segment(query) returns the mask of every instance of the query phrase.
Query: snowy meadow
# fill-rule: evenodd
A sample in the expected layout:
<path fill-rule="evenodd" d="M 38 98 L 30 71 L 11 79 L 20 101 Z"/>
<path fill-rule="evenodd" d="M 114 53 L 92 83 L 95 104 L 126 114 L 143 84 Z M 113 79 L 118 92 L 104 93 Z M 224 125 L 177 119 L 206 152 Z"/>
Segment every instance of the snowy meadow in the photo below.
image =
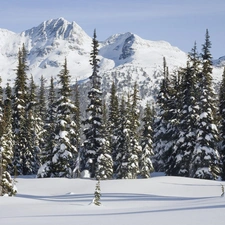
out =
<path fill-rule="evenodd" d="M 167 225 L 173 224 L 191 225 L 189 224 L 198 225 L 224 224 L 225 214 L 225 197 L 221 197 L 222 190 L 222 186 L 225 182 L 208 180 L 167 176 L 155 172 L 150 179 L 116 180 L 100 181 L 101 191 L 101 205 L 97 206 L 92 203 L 94 196 L 95 188 L 97 181 L 93 179 L 80 179 L 50 178 L 40 179 L 30 176 L 19 177 L 16 179 L 18 192 L 15 197 L 0 197 L 0 225 L 39 225 L 46 224 L 50 225 L 73 224 L 83 224 L 113 225 L 115 224 L 120 225 L 152 224 Z"/>

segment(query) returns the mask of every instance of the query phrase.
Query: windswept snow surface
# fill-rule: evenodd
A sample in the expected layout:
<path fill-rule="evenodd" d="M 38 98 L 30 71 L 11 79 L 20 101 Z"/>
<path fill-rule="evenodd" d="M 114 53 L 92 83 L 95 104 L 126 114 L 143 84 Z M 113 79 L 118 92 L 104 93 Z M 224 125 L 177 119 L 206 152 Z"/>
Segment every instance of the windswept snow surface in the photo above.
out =
<path fill-rule="evenodd" d="M 101 181 L 101 206 L 95 206 L 92 202 L 94 195 L 96 180 L 84 179 L 47 178 L 39 179 L 28 177 L 23 177 L 17 178 L 17 182 L 18 194 L 14 197 L 0 197 L 0 223 L 3 225 L 39 225 L 46 224 L 50 225 L 75 224 L 82 224 L 115 225 L 138 224 L 181 225 L 195 225 L 202 224 L 207 225 L 218 224 L 224 224 L 225 214 L 225 197 L 221 197 L 221 184 L 225 185 L 225 182 L 176 177 L 154 176 L 149 179 L 125 180 L 117 180 Z"/>

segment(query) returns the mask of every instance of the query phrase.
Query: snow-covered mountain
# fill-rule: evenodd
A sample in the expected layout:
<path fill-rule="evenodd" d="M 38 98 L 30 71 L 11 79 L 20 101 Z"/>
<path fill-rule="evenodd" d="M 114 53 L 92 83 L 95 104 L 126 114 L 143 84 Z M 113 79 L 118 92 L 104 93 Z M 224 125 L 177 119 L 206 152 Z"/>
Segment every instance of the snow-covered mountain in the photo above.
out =
<path fill-rule="evenodd" d="M 23 43 L 28 51 L 28 63 L 29 67 L 28 76 L 32 74 L 37 83 L 42 74 L 49 81 L 51 76 L 56 77 L 60 70 L 66 56 L 69 70 L 72 77 L 72 82 L 86 80 L 91 74 L 91 68 L 89 62 L 91 47 L 91 38 L 83 31 L 81 27 L 74 22 L 70 23 L 63 18 L 59 18 L 46 21 L 37 26 L 18 34 L 4 29 L 0 29 L 0 73 L 4 85 L 8 82 L 14 83 L 15 73 L 17 66 L 17 59 L 18 51 L 21 47 Z M 99 54 L 101 58 L 100 71 L 103 76 L 103 89 L 107 94 L 113 80 L 117 85 L 119 92 L 130 91 L 135 81 L 139 83 L 141 97 L 144 98 L 143 103 L 153 97 L 158 88 L 161 78 L 161 74 L 163 58 L 165 56 L 170 72 L 179 67 L 185 66 L 187 57 L 186 53 L 164 41 L 155 41 L 145 40 L 138 36 L 129 32 L 124 34 L 117 34 L 113 35 L 106 40 L 100 43 L 100 49 Z M 222 63 L 217 63 L 225 60 L 215 61 L 215 80 L 220 80 L 222 73 Z"/>
<path fill-rule="evenodd" d="M 163 57 L 165 57 L 171 72 L 179 67 L 185 66 L 187 55 L 176 47 L 171 46 L 168 42 L 162 41 L 153 41 L 145 40 L 134 34 L 128 32 L 124 34 L 117 34 L 110 37 L 105 41 L 101 43 L 101 46 L 99 54 L 103 57 L 101 61 L 101 65 L 103 76 L 103 85 L 107 93 L 108 89 L 109 90 L 111 82 L 115 82 L 119 92 L 131 92 L 134 84 L 137 80 L 143 104 L 148 100 L 151 101 L 158 89 L 160 83 L 162 71 Z"/>
<path fill-rule="evenodd" d="M 214 66 L 217 67 L 224 67 L 225 65 L 225 56 L 223 56 L 218 59 L 213 61 Z"/>
<path fill-rule="evenodd" d="M 74 22 L 70 23 L 62 18 L 49 20 L 42 23 L 38 26 L 30 29 L 18 34 L 2 29 L 0 31 L 0 73 L 5 84 L 9 80 L 14 80 L 15 76 L 15 69 L 17 66 L 17 57 L 19 48 L 21 47 L 23 43 L 28 51 L 28 60 L 29 70 L 28 74 L 32 74 L 37 82 L 42 74 L 48 79 L 52 76 L 56 76 L 62 68 L 61 66 L 64 62 L 65 57 L 67 57 L 69 67 L 71 71 L 71 75 L 78 80 L 82 79 L 90 74 L 91 68 L 89 65 L 89 56 L 91 48 L 91 39 L 81 28 L 81 27 Z"/>

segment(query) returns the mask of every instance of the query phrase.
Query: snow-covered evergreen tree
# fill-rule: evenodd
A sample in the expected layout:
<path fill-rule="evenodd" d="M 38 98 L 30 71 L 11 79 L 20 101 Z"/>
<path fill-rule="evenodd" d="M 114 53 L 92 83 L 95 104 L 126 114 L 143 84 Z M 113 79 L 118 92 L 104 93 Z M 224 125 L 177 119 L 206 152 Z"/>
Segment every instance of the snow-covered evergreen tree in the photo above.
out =
<path fill-rule="evenodd" d="M 208 30 L 206 30 L 205 42 L 202 49 L 202 71 L 199 78 L 199 82 L 198 86 L 200 87 L 199 106 L 199 116 L 197 122 L 197 129 L 196 134 L 197 138 L 195 147 L 194 151 L 192 155 L 191 166 L 191 171 L 190 173 L 191 177 L 206 179 L 216 179 L 220 173 L 220 158 L 219 153 L 217 149 L 218 141 L 218 131 L 215 119 L 216 111 L 217 111 L 215 103 L 215 94 L 212 87 L 212 56 L 210 52 L 211 44 L 209 37 Z"/>
<path fill-rule="evenodd" d="M 150 177 L 150 173 L 154 171 L 154 168 L 150 157 L 154 155 L 153 148 L 152 144 L 153 144 L 152 138 L 153 132 L 152 128 L 153 120 L 153 114 L 152 110 L 149 105 L 150 104 L 147 104 L 144 110 L 144 115 L 142 119 L 143 123 L 143 129 L 141 137 L 141 144 L 142 150 L 140 160 L 140 174 L 142 178 L 148 178 Z"/>
<path fill-rule="evenodd" d="M 131 147 L 130 151 L 128 167 L 130 168 L 130 171 L 132 178 L 137 178 L 137 176 L 139 172 L 139 157 L 141 154 L 142 146 L 141 148 L 140 141 L 140 136 L 139 132 L 140 122 L 139 123 L 140 116 L 139 104 L 139 98 L 138 94 L 139 92 L 137 84 L 137 82 L 135 82 L 132 95 L 131 96 L 130 118 L 129 116 L 130 123 L 130 139 Z"/>
<path fill-rule="evenodd" d="M 2 180 L 1 184 L 2 192 L 0 194 L 5 195 L 11 196 L 16 194 L 17 190 L 16 191 L 15 183 L 10 174 L 10 165 L 12 164 L 13 150 L 13 143 L 12 122 L 12 118 L 11 97 L 11 90 L 8 84 L 7 85 L 6 92 L 6 96 L 7 96 L 4 102 L 4 108 L 3 119 L 1 123 L 2 129 L 3 127 L 3 132 L 0 141 L 0 150 L 2 158 Z"/>
<path fill-rule="evenodd" d="M 131 134 L 132 136 L 131 127 L 131 110 L 130 97 L 128 94 L 128 98 L 126 102 L 124 98 L 122 98 L 120 106 L 119 111 L 120 120 L 118 128 L 117 149 L 117 154 L 116 161 L 117 159 L 116 177 L 120 179 L 131 179 L 136 178 L 137 172 L 138 172 L 136 169 L 138 165 L 138 156 L 134 154 L 133 153 L 133 149 L 131 143 Z M 131 164 L 131 162 L 134 162 L 134 165 Z M 130 157 L 134 157 L 133 159 Z"/>
<path fill-rule="evenodd" d="M 116 154 L 114 165 L 115 165 L 115 177 L 120 179 L 124 177 L 123 172 L 122 165 L 123 167 L 123 158 L 126 153 L 127 144 L 126 141 L 126 132 L 128 127 L 127 122 L 127 118 L 126 103 L 124 97 L 123 95 L 119 106 L 119 123 L 117 129 L 117 135 L 115 152 Z"/>
<path fill-rule="evenodd" d="M 76 125 L 75 128 L 76 128 L 75 132 L 77 133 L 76 138 L 76 144 L 77 152 L 78 152 L 75 160 L 76 162 L 75 167 L 73 172 L 73 176 L 75 177 L 79 177 L 80 176 L 81 166 L 81 160 L 83 147 L 82 149 L 81 144 L 81 116 L 80 103 L 80 99 L 79 86 L 77 81 L 74 87 L 74 103 L 76 107 L 76 110 L 74 118 L 73 118 Z"/>
<path fill-rule="evenodd" d="M 170 85 L 168 68 L 166 63 L 166 59 L 164 57 L 163 60 L 163 79 L 161 83 L 159 93 L 157 97 L 157 101 L 156 110 L 157 113 L 154 119 L 153 143 L 153 147 L 155 155 L 153 157 L 153 165 L 156 172 L 161 172 L 165 171 L 165 162 L 168 158 L 169 157 L 164 155 L 170 147 L 172 143 L 167 144 L 169 139 L 170 141 L 171 137 L 172 136 L 169 136 L 167 132 L 168 126 L 168 120 L 172 117 L 169 113 L 169 108 L 168 103 L 170 100 Z"/>
<path fill-rule="evenodd" d="M 220 85 L 219 100 L 219 108 L 221 117 L 220 126 L 220 132 L 221 142 L 220 151 L 222 159 L 223 168 L 221 176 L 223 181 L 224 179 L 225 181 L 225 66 L 224 69 L 222 77 L 222 81 Z"/>
<path fill-rule="evenodd" d="M 25 175 L 30 173 L 30 162 L 26 160 L 29 158 L 30 153 L 25 152 L 27 142 L 26 121 L 26 108 L 28 100 L 27 96 L 28 92 L 26 69 L 27 71 L 26 58 L 26 52 L 23 44 L 23 49 L 19 50 L 18 57 L 18 67 L 17 65 L 15 84 L 13 93 L 13 100 L 12 104 L 13 108 L 13 116 L 12 114 L 13 122 L 13 128 L 14 142 L 13 151 L 14 155 L 13 160 L 13 164 L 15 169 L 13 173 L 18 175 L 22 174 Z"/>
<path fill-rule="evenodd" d="M 113 162 L 114 163 L 113 168 L 114 172 L 115 172 L 118 165 L 117 166 L 117 161 L 116 159 L 117 153 L 116 149 L 118 136 L 117 135 L 118 128 L 119 124 L 119 103 L 117 95 L 115 83 L 113 81 L 111 88 L 109 104 L 109 116 L 108 120 L 109 132 L 109 138 L 111 151 Z"/>
<path fill-rule="evenodd" d="M 180 72 L 182 77 L 181 89 L 181 93 L 180 97 L 181 101 L 181 105 L 178 121 L 179 119 L 178 128 L 179 132 L 174 145 L 172 154 L 173 160 L 169 165 L 170 171 L 170 175 L 179 176 L 184 176 L 188 177 L 190 174 L 190 163 L 193 151 L 194 151 L 196 139 L 196 121 L 198 117 L 198 107 L 196 103 L 197 77 L 199 73 L 199 64 L 200 62 L 198 58 L 197 49 L 195 43 L 194 47 L 189 55 L 189 60 L 187 63 L 187 67 Z"/>
<path fill-rule="evenodd" d="M 42 75 L 40 79 L 40 86 L 38 94 L 38 113 L 40 117 L 42 120 L 43 122 L 45 119 L 47 110 L 46 107 L 46 99 L 45 88 L 46 90 L 45 86 L 46 80 L 43 75 Z"/>
<path fill-rule="evenodd" d="M 38 131 L 37 135 L 38 139 L 38 144 L 40 151 L 39 156 L 40 156 L 42 151 L 44 151 L 45 145 L 45 137 L 47 134 L 47 132 L 45 128 L 45 121 L 47 112 L 46 103 L 46 90 L 45 86 L 46 80 L 42 75 L 40 79 L 40 85 L 37 96 L 37 101 L 35 113 L 36 115 L 36 124 L 39 126 L 36 128 L 40 128 L 36 131 Z M 41 157 L 39 157 L 39 161 L 41 164 Z"/>
<path fill-rule="evenodd" d="M 180 71 L 179 71 L 171 77 L 170 82 L 169 95 L 169 99 L 167 103 L 166 122 L 167 120 L 166 139 L 166 143 L 164 151 L 162 156 L 163 160 L 165 163 L 165 171 L 167 175 L 173 175 L 173 170 L 176 163 L 176 153 L 173 151 L 176 149 L 175 146 L 176 142 L 179 138 L 180 131 L 179 128 L 180 114 L 180 110 L 182 105 L 181 94 L 181 89 L 182 77 Z"/>
<path fill-rule="evenodd" d="M 102 166 L 107 165 L 103 162 L 101 163 L 100 160 L 105 160 L 106 158 L 100 156 L 104 153 L 108 143 L 104 137 L 103 133 L 102 114 L 102 100 L 101 81 L 101 77 L 98 73 L 99 68 L 98 49 L 99 44 L 96 38 L 96 31 L 94 31 L 94 35 L 92 41 L 92 47 L 90 63 L 92 67 L 92 74 L 90 77 L 91 89 L 88 93 L 88 97 L 90 102 L 86 110 L 87 118 L 84 122 L 85 127 L 84 130 L 85 139 L 84 142 L 84 157 L 82 162 L 83 168 L 89 171 L 91 177 L 96 177 L 96 170 L 99 166 L 101 164 Z M 106 170 L 108 168 L 101 168 L 102 170 Z M 103 173 L 105 172 L 100 172 Z M 99 172 L 98 175 L 99 177 Z"/>
<path fill-rule="evenodd" d="M 42 121 L 39 113 L 38 106 L 38 101 L 36 91 L 37 93 L 37 87 L 34 82 L 33 77 L 34 76 L 31 76 L 30 83 L 30 87 L 28 91 L 28 101 L 26 109 L 26 125 L 27 131 L 26 129 L 27 134 L 27 138 L 26 151 L 28 156 L 29 154 L 30 172 L 32 174 L 36 174 L 40 165 L 40 158 L 39 156 L 41 152 L 40 145 L 41 140 L 42 142 L 43 126 Z"/>
<path fill-rule="evenodd" d="M 48 96 L 48 103 L 47 110 L 44 123 L 45 134 L 44 139 L 44 145 L 42 148 L 41 156 L 41 160 L 42 166 L 39 168 L 37 176 L 38 178 L 45 177 L 50 177 L 53 172 L 52 165 L 53 150 L 55 146 L 55 135 L 56 107 L 56 102 L 55 104 L 56 99 L 54 85 L 54 80 L 51 76 L 50 85 Z"/>
<path fill-rule="evenodd" d="M 97 163 L 96 174 L 96 179 L 100 180 L 113 178 L 112 177 L 113 173 L 113 160 L 112 160 L 110 144 L 109 139 L 109 133 L 108 126 L 107 113 L 106 104 L 103 100 L 103 106 L 102 113 L 103 111 L 102 122 L 103 127 L 102 131 L 104 135 L 104 144 L 100 149 L 98 153 Z"/>
<path fill-rule="evenodd" d="M 97 181 L 99 182 L 97 182 L 95 190 L 94 195 L 93 203 L 98 206 L 102 205 L 101 204 L 100 200 L 101 198 L 101 191 L 100 184 L 100 180 Z"/>
<path fill-rule="evenodd" d="M 64 63 L 63 68 L 58 76 L 59 78 L 59 83 L 62 85 L 59 89 L 59 97 L 56 102 L 56 116 L 55 135 L 54 140 L 55 138 L 55 143 L 52 151 L 51 166 L 52 172 L 51 177 L 72 177 L 72 172 L 75 166 L 75 155 L 77 154 L 76 143 L 76 135 L 78 135 L 76 132 L 76 125 L 73 119 L 76 112 L 76 108 L 75 104 L 71 101 L 70 96 L 71 98 L 70 79 L 69 71 L 67 68 L 67 61 L 66 58 Z"/>

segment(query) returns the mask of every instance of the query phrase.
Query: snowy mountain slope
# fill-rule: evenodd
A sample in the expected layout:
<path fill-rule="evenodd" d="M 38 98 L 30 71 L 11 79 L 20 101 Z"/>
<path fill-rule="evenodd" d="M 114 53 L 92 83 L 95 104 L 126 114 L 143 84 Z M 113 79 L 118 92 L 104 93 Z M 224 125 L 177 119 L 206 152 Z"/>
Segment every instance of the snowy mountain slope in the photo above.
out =
<path fill-rule="evenodd" d="M 145 40 L 134 34 L 128 32 L 124 34 L 117 34 L 112 36 L 105 41 L 101 43 L 99 54 L 103 57 L 102 64 L 101 64 L 103 76 L 103 86 L 107 94 L 109 91 L 110 85 L 107 86 L 107 82 L 111 84 L 114 80 L 118 89 L 119 93 L 126 92 L 131 92 L 135 82 L 137 82 L 139 86 L 141 98 L 143 99 L 142 103 L 143 105 L 148 101 L 152 101 L 158 89 L 158 87 L 162 78 L 161 76 L 163 57 L 165 57 L 171 73 L 179 67 L 185 66 L 187 58 L 186 54 L 177 48 L 172 46 L 168 42 L 162 41 L 151 41 Z"/>
<path fill-rule="evenodd" d="M 105 58 L 113 60 L 115 64 L 115 67 L 128 63 L 139 64 L 143 67 L 149 67 L 154 66 L 152 67 L 158 66 L 162 64 L 162 59 L 165 55 L 169 65 L 174 66 L 179 66 L 183 65 L 186 58 L 186 54 L 177 48 L 172 46 L 168 42 L 162 41 L 153 41 L 145 40 L 134 34 L 128 32 L 124 34 L 117 34 L 112 36 L 105 41 L 101 43 L 100 54 Z"/>
<path fill-rule="evenodd" d="M 224 197 L 221 197 L 221 185 L 225 185 L 224 182 L 187 178 L 158 176 L 154 176 L 149 179 L 119 180 L 113 180 L 101 181 L 101 206 L 96 206 L 91 203 L 94 195 L 96 180 L 84 179 L 46 178 L 42 179 L 38 179 L 30 177 L 21 177 L 17 178 L 17 182 L 18 194 L 14 197 L 0 197 L 0 218 L 1 224 L 20 225 L 37 225 L 46 224 L 51 225 L 72 224 L 90 224 L 92 223 L 100 225 L 105 224 L 111 225 L 116 224 L 121 225 L 128 224 L 132 225 L 141 224 L 179 225 L 202 224 L 207 225 L 216 224 L 220 225 L 224 224 L 225 214 L 224 216 L 225 202 Z"/>
<path fill-rule="evenodd" d="M 12 83 L 15 76 L 15 70 L 17 66 L 17 54 L 20 47 L 21 49 L 23 42 L 28 52 L 28 64 L 29 68 L 28 77 L 31 73 L 37 83 L 41 75 L 43 75 L 49 80 L 51 76 L 56 76 L 62 68 L 61 66 L 63 63 L 66 56 L 67 58 L 71 75 L 78 80 L 88 76 L 91 70 L 89 63 L 89 56 L 91 48 L 91 38 L 74 22 L 70 23 L 62 18 L 46 21 L 38 26 L 25 31 L 19 34 L 15 34 L 9 31 L 1 30 L 0 34 L 1 44 L 1 52 L 2 60 L 0 64 L 0 72 L 4 83 L 11 79 Z M 5 34 L 3 39 L 1 34 Z"/>
<path fill-rule="evenodd" d="M 224 67 L 225 65 L 225 56 L 223 56 L 218 59 L 213 61 L 214 66 L 217 67 Z"/>
<path fill-rule="evenodd" d="M 45 21 L 36 27 L 34 27 L 19 34 L 14 33 L 8 30 L 0 29 L 0 73 L 4 85 L 9 81 L 13 86 L 15 75 L 15 70 L 17 67 L 17 56 L 19 48 L 21 48 L 23 43 L 28 51 L 28 67 L 29 65 L 28 77 L 32 74 L 37 83 L 42 75 L 49 81 L 51 76 L 57 77 L 66 56 L 73 84 L 76 80 L 81 81 L 86 80 L 91 74 L 91 67 L 89 63 L 91 47 L 91 38 L 83 31 L 81 27 L 74 22 L 69 22 L 63 18 L 58 18 Z M 187 57 L 186 53 L 164 41 L 153 41 L 145 40 L 134 34 L 128 32 L 123 34 L 117 34 L 113 35 L 106 40 L 100 43 L 100 49 L 99 54 L 101 59 L 100 66 L 100 72 L 103 77 L 103 91 L 108 95 L 112 80 L 116 83 L 119 93 L 132 91 L 132 87 L 137 80 L 143 105 L 148 101 L 152 101 L 158 89 L 161 78 L 161 74 L 163 61 L 163 57 L 166 57 L 167 64 L 171 73 L 177 68 L 185 66 Z M 216 82 L 221 79 L 222 71 L 222 66 L 216 66 L 214 72 L 214 78 Z M 83 83 L 84 89 L 87 84 Z"/>

